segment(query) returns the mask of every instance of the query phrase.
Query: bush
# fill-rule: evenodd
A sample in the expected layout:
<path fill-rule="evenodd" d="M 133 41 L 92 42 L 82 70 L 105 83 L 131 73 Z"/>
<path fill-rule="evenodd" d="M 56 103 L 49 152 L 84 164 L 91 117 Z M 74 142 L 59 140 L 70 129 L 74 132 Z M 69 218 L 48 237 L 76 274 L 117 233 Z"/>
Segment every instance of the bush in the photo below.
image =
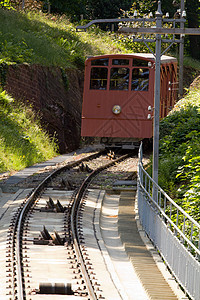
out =
<path fill-rule="evenodd" d="M 190 132 L 196 131 L 200 131 L 200 115 L 198 111 L 198 107 L 190 105 L 186 107 L 174 112 L 161 121 L 160 128 L 160 151 L 161 155 L 167 155 L 173 152 L 181 154 L 185 153 L 185 148 L 187 147 L 186 143 L 191 140 L 193 136 Z"/>
<path fill-rule="evenodd" d="M 185 154 L 182 158 L 182 166 L 179 166 L 177 173 L 178 173 L 176 177 L 178 181 L 182 184 L 179 189 L 179 196 L 181 196 L 181 200 L 179 200 L 181 203 L 183 208 L 192 216 L 198 221 L 200 221 L 200 213 L 199 209 L 200 201 L 200 132 L 195 132 L 191 132 L 192 139 L 187 143 L 188 145 Z"/>
<path fill-rule="evenodd" d="M 199 209 L 200 201 L 200 102 L 199 98 L 200 90 L 189 91 L 189 94 L 177 104 L 171 114 L 161 121 L 160 128 L 160 151 L 159 174 L 159 184 L 172 198 L 176 199 L 176 201 L 189 214 L 198 221 L 200 221 L 200 213 Z"/>

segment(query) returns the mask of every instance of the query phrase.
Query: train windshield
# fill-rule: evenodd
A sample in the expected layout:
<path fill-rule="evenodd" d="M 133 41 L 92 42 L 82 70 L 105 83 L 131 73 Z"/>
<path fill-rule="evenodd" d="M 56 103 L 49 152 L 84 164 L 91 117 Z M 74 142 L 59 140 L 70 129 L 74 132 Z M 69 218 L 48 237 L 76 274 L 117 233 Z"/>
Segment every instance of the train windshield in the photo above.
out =
<path fill-rule="evenodd" d="M 90 81 L 90 89 L 101 89 L 105 90 L 107 87 L 107 78 L 108 70 L 107 68 L 99 67 L 93 67 L 91 68 Z"/>
<path fill-rule="evenodd" d="M 139 59 L 134 58 L 133 61 L 133 66 L 144 67 L 148 67 L 148 64 L 149 62 L 145 60 Z"/>
<path fill-rule="evenodd" d="M 107 58 L 101 58 L 103 59 L 99 59 L 93 60 L 91 61 L 91 65 L 104 66 L 108 66 L 109 59 Z"/>
<path fill-rule="evenodd" d="M 110 75 L 110 90 L 128 90 L 129 84 L 129 68 L 121 68 L 113 67 L 115 68 L 111 68 Z"/>
<path fill-rule="evenodd" d="M 148 91 L 149 85 L 149 69 L 145 68 L 134 68 L 132 71 L 132 78 L 131 89 L 137 91 Z"/>
<path fill-rule="evenodd" d="M 129 65 L 129 59 L 113 59 L 112 61 L 112 65 Z"/>
<path fill-rule="evenodd" d="M 99 64 L 106 64 L 106 61 L 100 59 L 95 61 L 99 65 L 91 66 L 90 75 L 90 89 L 95 90 L 107 90 L 108 86 L 110 90 L 120 90 L 127 91 L 131 88 L 132 91 L 148 91 L 149 87 L 149 68 L 140 66 L 141 67 L 133 67 L 129 68 L 124 65 L 130 61 L 126 59 L 113 59 L 112 62 L 113 64 L 116 63 L 116 66 L 102 66 Z M 129 86 L 129 80 L 130 81 L 130 88 Z M 143 60 L 137 60 L 141 62 Z"/>

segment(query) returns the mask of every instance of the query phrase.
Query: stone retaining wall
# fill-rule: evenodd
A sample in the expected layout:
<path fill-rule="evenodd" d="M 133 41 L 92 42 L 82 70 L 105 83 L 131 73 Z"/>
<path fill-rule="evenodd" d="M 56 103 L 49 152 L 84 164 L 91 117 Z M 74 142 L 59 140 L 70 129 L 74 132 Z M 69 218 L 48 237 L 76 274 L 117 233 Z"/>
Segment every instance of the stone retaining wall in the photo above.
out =
<path fill-rule="evenodd" d="M 60 153 L 65 153 L 73 150 L 78 147 L 80 138 L 81 114 L 82 95 L 83 87 L 83 72 L 73 69 L 68 69 L 64 70 L 57 67 L 46 67 L 38 65 L 34 65 L 22 64 L 23 65 L 9 66 L 6 72 L 4 89 L 18 101 L 31 104 L 34 110 L 40 115 L 42 123 L 50 134 L 52 135 L 56 134 L 59 143 Z"/>

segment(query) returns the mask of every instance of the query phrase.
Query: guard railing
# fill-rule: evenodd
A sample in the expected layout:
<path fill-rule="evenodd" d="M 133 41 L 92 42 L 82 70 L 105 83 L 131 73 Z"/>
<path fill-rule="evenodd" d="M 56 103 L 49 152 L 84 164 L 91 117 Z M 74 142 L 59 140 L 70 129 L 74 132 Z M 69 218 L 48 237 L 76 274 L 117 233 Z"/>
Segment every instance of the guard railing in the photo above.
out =
<path fill-rule="evenodd" d="M 145 169 L 142 161 L 143 157 L 141 144 L 139 151 L 138 174 L 138 186 L 137 193 L 139 218 L 143 228 L 150 239 L 159 252 L 165 262 L 178 282 L 192 299 L 200 300 L 200 225 L 169 197 L 150 176 Z"/>

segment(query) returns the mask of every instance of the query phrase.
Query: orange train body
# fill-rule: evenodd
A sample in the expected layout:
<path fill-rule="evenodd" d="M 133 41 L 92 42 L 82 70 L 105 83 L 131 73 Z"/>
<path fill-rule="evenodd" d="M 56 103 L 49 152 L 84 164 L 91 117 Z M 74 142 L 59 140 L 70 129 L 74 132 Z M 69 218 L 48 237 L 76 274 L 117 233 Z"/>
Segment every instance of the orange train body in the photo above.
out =
<path fill-rule="evenodd" d="M 151 54 L 144 53 L 140 54 L 120 54 L 91 57 L 86 60 L 85 67 L 85 75 L 82 114 L 82 120 L 81 135 L 86 137 L 102 137 L 105 141 L 118 140 L 140 140 L 146 138 L 151 138 L 153 134 L 153 124 L 152 120 L 153 116 L 154 96 L 155 66 L 155 57 Z M 175 86 L 177 78 L 177 59 L 167 56 L 161 56 L 161 62 L 160 117 L 165 117 L 174 106 L 176 99 L 176 95 Z"/>

